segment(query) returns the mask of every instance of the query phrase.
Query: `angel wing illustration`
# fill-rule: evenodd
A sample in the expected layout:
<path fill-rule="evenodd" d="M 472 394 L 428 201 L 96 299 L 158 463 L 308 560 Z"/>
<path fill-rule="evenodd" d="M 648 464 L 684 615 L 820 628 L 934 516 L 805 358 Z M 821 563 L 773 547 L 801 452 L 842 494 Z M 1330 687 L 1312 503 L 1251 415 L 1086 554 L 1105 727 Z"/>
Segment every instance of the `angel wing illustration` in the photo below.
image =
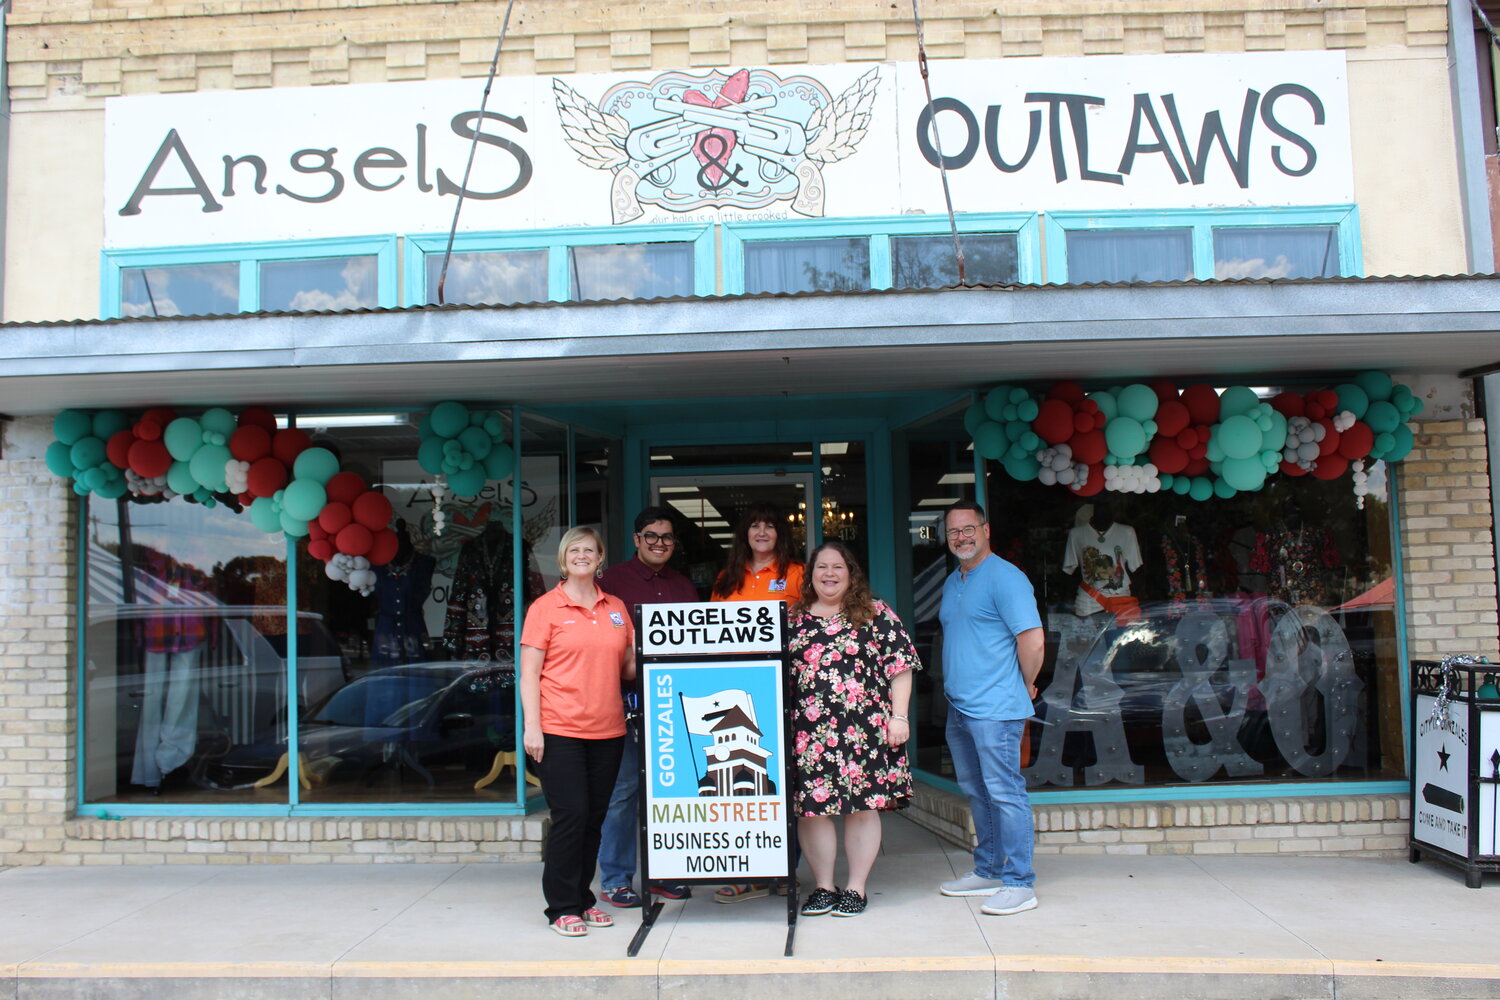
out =
<path fill-rule="evenodd" d="M 630 129 L 624 119 L 617 115 L 604 113 L 595 105 L 561 80 L 554 77 L 553 85 L 555 100 L 565 140 L 585 165 L 598 170 L 613 170 L 629 161 L 625 151 L 625 141 Z"/>
<path fill-rule="evenodd" d="M 836 162 L 852 154 L 867 132 L 879 81 L 879 69 L 873 67 L 835 99 L 832 104 L 820 108 L 811 116 L 806 127 L 810 137 L 805 155 L 808 159 L 823 163 Z"/>

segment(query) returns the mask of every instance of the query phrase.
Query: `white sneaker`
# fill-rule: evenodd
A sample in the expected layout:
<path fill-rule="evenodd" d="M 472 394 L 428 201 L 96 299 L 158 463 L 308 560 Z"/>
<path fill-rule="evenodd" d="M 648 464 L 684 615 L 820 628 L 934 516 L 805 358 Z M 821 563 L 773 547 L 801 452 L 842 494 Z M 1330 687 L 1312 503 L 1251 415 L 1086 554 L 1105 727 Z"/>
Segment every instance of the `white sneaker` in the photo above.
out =
<path fill-rule="evenodd" d="M 980 912 L 991 915 L 1010 915 L 1036 908 L 1039 904 L 1034 890 L 1029 887 L 1013 887 L 1002 887 L 991 895 L 989 901 L 981 906 Z"/>
<path fill-rule="evenodd" d="M 990 879 L 979 877 L 972 870 L 953 880 L 941 883 L 939 888 L 941 893 L 948 896 L 965 896 L 990 895 L 999 889 L 1003 888 L 1003 882 L 998 879 Z"/>

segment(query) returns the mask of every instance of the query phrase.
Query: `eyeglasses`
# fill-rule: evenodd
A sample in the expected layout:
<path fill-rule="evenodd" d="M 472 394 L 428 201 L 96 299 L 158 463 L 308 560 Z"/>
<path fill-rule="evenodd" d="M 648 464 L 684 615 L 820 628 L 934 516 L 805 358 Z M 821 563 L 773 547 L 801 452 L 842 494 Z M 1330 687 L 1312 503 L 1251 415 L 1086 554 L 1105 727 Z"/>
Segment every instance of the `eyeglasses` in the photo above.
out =
<path fill-rule="evenodd" d="M 978 525 L 968 525 L 960 528 L 950 528 L 946 530 L 946 536 L 950 541 L 960 537 L 967 538 L 975 538 L 979 527 Z"/>
<path fill-rule="evenodd" d="M 674 545 L 676 540 L 675 535 L 671 533 L 659 534 L 649 531 L 640 534 L 639 536 L 647 545 L 654 546 L 660 545 L 665 546 L 670 546 Z"/>

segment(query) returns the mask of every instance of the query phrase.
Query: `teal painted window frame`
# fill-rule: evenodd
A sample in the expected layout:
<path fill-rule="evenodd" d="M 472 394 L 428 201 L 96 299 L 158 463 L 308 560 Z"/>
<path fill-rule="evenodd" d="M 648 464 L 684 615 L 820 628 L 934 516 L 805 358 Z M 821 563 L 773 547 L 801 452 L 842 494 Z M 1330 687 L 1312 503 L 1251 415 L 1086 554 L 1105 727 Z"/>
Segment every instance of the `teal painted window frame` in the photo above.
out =
<path fill-rule="evenodd" d="M 267 243 L 210 244 L 142 249 L 108 249 L 101 251 L 100 315 L 107 319 L 121 317 L 121 272 L 125 269 L 234 262 L 240 264 L 238 312 L 260 311 L 259 264 L 272 261 L 374 255 L 377 259 L 377 308 L 393 308 L 398 305 L 397 258 L 397 241 L 394 235 L 372 237 L 316 239 Z"/>
<path fill-rule="evenodd" d="M 453 253 L 536 250 L 548 250 L 548 302 L 570 301 L 570 277 L 568 249 L 581 246 L 628 245 L 643 243 L 688 242 L 694 245 L 694 296 L 712 296 L 716 289 L 716 267 L 713 226 L 707 223 L 649 225 L 628 227 L 564 228 L 460 233 L 454 238 Z M 411 234 L 405 237 L 405 259 L 403 271 L 403 299 L 409 305 L 427 305 L 426 264 L 428 255 L 445 253 L 448 236 L 444 234 Z"/>
<path fill-rule="evenodd" d="M 1283 228 L 1303 226 L 1334 226 L 1338 232 L 1340 277 L 1364 277 L 1360 226 L 1356 204 L 1245 209 L 1215 209 L 1084 211 L 1047 212 L 1044 219 L 1046 242 L 1046 284 L 1068 284 L 1067 233 L 1075 231 L 1098 231 L 1116 229 L 1190 229 L 1192 233 L 1194 280 L 1215 280 L 1213 230 L 1219 228 Z"/>
<path fill-rule="evenodd" d="M 942 236 L 952 232 L 947 216 L 914 215 L 908 216 L 794 220 L 765 223 L 726 223 L 723 227 L 722 253 L 723 294 L 730 295 L 744 294 L 745 246 L 747 242 L 806 240 L 825 238 L 867 237 L 870 241 L 870 288 L 878 290 L 891 288 L 893 283 L 890 239 L 894 236 Z M 1035 213 L 975 213 L 955 216 L 959 234 L 1003 233 L 1017 236 L 1017 281 L 1021 284 L 1036 284 L 1040 279 L 1041 243 L 1039 218 Z"/>

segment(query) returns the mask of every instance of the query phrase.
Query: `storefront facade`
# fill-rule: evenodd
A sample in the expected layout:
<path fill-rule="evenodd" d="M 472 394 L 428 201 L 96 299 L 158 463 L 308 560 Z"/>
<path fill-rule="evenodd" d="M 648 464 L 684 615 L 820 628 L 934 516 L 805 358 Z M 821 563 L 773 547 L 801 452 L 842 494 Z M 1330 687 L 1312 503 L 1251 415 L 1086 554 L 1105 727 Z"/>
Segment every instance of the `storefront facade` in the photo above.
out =
<path fill-rule="evenodd" d="M 12 497 L 2 710 L 12 717 L 0 857 L 14 863 L 223 858 L 284 860 L 534 857 L 544 805 L 516 751 L 515 638 L 524 604 L 555 581 L 554 546 L 569 524 L 595 524 L 624 559 L 634 512 L 661 503 L 680 513 L 682 569 L 706 591 L 745 505 L 777 503 L 800 544 L 844 538 L 912 630 L 926 663 L 913 713 L 922 821 L 961 838 L 964 819 L 945 750 L 936 597 L 947 562 L 941 508 L 977 496 L 992 511 L 996 549 L 1032 578 L 1050 632 L 1031 772 L 1044 851 L 1378 851 L 1399 849 L 1408 762 L 1407 663 L 1450 651 L 1497 653 L 1494 554 L 1482 388 L 1459 374 L 1494 362 L 1495 278 L 1367 279 L 1471 271 L 1466 193 L 1454 166 L 1444 6 L 1001 18 L 979 11 L 926 23 L 936 101 L 927 112 L 910 21 L 860 15 L 714 28 L 685 13 L 643 28 L 611 5 L 545 5 L 512 30 L 489 105 L 477 105 L 493 37 L 468 4 L 446 40 L 409 41 L 415 21 L 358 25 L 368 41 L 334 43 L 353 24 L 261 14 L 276 46 L 224 53 L 180 35 L 187 52 L 84 58 L 75 89 L 41 51 L 50 25 L 20 9 L 9 20 L 14 111 L 8 244 L 42 229 L 57 236 L 7 261 L 5 486 Z M 1276 475 L 1256 489 L 1083 493 L 1018 474 L 974 438 L 999 383 L 1042 397 L 1060 384 L 1243 387 L 1255 401 L 1340 387 L 1373 368 L 1411 390 L 1410 453 L 1352 477 Z M 329 571 L 296 521 L 262 524 L 232 503 L 115 495 L 77 496 L 43 457 L 76 410 L 99 435 L 133 425 L 154 406 L 232 431 L 264 407 L 268 435 L 298 429 L 382 499 L 368 531 L 392 538 L 364 593 Z M 513 463 L 439 501 L 423 450 L 435 404 L 456 400 Z M 1099 616 L 1080 579 L 1128 591 L 1142 602 L 1136 624 Z M 960 288 L 938 164 L 946 165 L 970 288 Z M 569 29 L 572 9 L 618 26 L 585 34 Z M 115 24 L 102 10 L 70 25 L 85 34 Z M 466 193 L 451 256 L 446 231 L 460 187 Z M 149 41 L 176 22 L 142 17 Z"/>

